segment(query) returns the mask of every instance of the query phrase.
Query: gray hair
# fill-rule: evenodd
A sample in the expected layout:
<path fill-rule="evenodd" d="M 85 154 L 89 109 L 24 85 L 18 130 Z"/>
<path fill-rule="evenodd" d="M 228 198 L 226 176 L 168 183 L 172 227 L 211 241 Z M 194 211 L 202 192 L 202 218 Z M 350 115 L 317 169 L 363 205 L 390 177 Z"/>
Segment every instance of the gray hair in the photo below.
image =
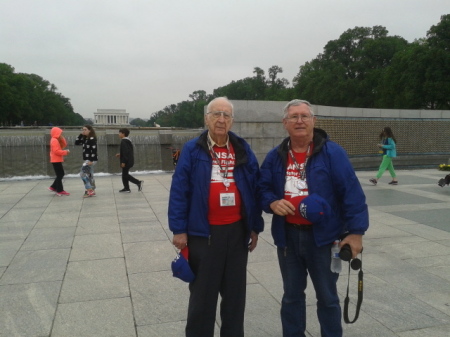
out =
<path fill-rule="evenodd" d="M 294 99 L 287 103 L 283 109 L 284 114 L 283 118 L 286 118 L 288 113 L 288 109 L 292 106 L 298 106 L 302 104 L 306 104 L 308 106 L 311 116 L 314 116 L 314 112 L 312 108 L 312 105 L 307 101 L 306 100 Z"/>
<path fill-rule="evenodd" d="M 212 100 L 207 106 L 205 113 L 206 114 L 207 114 L 212 111 L 210 111 L 212 105 L 219 100 L 223 100 L 227 102 L 230 105 L 233 116 L 234 114 L 234 107 L 230 100 L 226 97 L 224 96 L 222 97 L 217 97 Z"/>

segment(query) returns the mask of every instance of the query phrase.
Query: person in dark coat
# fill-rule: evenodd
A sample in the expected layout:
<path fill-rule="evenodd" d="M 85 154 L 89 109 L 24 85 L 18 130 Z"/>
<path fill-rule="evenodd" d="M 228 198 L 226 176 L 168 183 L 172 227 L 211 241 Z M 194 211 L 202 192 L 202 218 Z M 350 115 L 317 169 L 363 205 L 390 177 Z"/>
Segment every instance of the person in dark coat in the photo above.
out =
<path fill-rule="evenodd" d="M 119 131 L 119 138 L 121 138 L 120 151 L 121 152 L 115 155 L 120 158 L 120 165 L 122 169 L 122 175 L 123 189 L 119 190 L 119 192 L 126 193 L 130 193 L 131 191 L 129 185 L 129 181 L 137 185 L 139 191 L 142 191 L 143 185 L 144 182 L 135 178 L 129 174 L 129 170 L 134 166 L 134 150 L 133 145 L 129 137 L 130 131 L 126 128 L 120 128 Z"/>

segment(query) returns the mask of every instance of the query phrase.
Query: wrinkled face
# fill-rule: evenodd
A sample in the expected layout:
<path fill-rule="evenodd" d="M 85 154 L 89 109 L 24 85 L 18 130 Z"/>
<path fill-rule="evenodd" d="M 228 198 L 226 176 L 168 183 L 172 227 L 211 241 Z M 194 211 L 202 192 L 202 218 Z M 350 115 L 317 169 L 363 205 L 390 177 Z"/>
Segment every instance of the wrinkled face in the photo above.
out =
<path fill-rule="evenodd" d="M 315 126 L 316 117 L 312 116 L 308 105 L 304 104 L 301 104 L 297 106 L 290 106 L 287 112 L 287 116 L 283 120 L 283 124 L 285 128 L 288 132 L 290 137 L 312 138 L 313 134 L 314 124 Z"/>
<path fill-rule="evenodd" d="M 227 136 L 228 131 L 230 130 L 233 123 L 233 114 L 231 106 L 226 100 L 218 100 L 210 106 L 210 110 L 205 116 L 205 123 L 209 131 L 212 138 L 216 141 L 216 140 Z"/>

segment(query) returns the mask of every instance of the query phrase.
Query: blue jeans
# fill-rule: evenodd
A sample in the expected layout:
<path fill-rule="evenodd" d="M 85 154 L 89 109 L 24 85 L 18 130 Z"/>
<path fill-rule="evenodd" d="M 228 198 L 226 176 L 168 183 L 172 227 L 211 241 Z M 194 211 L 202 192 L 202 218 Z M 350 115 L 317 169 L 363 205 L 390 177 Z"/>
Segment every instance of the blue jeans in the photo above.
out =
<path fill-rule="evenodd" d="M 317 247 L 314 240 L 313 230 L 299 230 L 286 224 L 287 245 L 286 249 L 278 248 L 278 258 L 283 281 L 284 293 L 281 308 L 281 317 L 283 332 L 283 337 L 305 336 L 306 324 L 306 300 L 305 291 L 307 284 L 307 277 L 309 272 L 316 293 L 318 318 L 321 328 L 321 337 L 342 337 L 341 311 L 336 283 L 339 275 L 330 271 L 331 257 L 331 244 L 321 247 Z"/>
<path fill-rule="evenodd" d="M 93 161 L 91 165 L 86 165 L 82 166 L 80 172 L 80 176 L 85 186 L 85 190 L 91 189 L 95 189 L 94 170 L 94 165 L 97 163 Z"/>

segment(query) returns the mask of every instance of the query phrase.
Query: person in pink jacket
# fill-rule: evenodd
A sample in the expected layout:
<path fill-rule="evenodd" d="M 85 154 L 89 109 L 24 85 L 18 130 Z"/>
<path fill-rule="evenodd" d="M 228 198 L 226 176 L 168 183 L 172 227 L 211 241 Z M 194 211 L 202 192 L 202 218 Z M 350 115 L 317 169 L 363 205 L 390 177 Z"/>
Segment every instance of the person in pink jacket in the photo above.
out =
<path fill-rule="evenodd" d="M 69 196 L 70 194 L 64 190 L 62 180 L 65 174 L 62 163 L 64 162 L 64 156 L 69 154 L 70 150 L 63 150 L 67 145 L 66 139 L 62 136 L 63 130 L 57 127 L 53 127 L 50 132 L 51 137 L 50 144 L 50 162 L 52 163 L 56 176 L 56 177 L 53 183 L 48 189 L 52 192 L 56 192 L 56 196 Z"/>

